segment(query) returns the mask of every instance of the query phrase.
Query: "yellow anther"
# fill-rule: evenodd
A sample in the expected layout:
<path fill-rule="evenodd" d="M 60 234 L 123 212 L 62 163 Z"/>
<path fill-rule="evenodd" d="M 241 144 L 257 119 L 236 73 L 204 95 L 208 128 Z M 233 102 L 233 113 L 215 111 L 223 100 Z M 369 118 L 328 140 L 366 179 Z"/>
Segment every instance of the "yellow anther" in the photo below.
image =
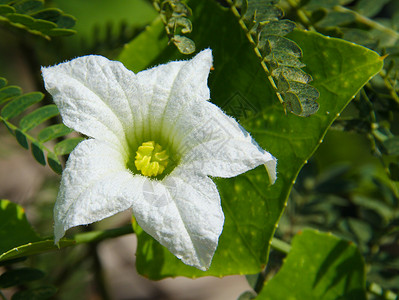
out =
<path fill-rule="evenodd" d="M 135 165 L 137 170 L 141 171 L 142 174 L 146 176 L 156 176 L 162 174 L 167 166 L 169 161 L 169 157 L 166 150 L 163 150 L 161 146 L 153 141 L 145 142 L 140 146 L 138 148 L 135 158 Z"/>

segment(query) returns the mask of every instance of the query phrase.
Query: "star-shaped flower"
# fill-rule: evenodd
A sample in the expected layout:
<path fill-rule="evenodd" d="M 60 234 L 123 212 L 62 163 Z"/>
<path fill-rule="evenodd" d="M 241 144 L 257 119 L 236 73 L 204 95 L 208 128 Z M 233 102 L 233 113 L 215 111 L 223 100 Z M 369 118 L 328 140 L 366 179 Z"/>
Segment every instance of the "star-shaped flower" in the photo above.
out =
<path fill-rule="evenodd" d="M 70 155 L 62 176 L 60 189 L 54 209 L 55 231 L 55 241 L 58 242 L 69 228 L 95 222 L 130 208 L 140 226 L 186 264 L 205 270 L 209 267 L 223 228 L 224 218 L 217 188 L 209 176 L 226 178 L 236 176 L 262 164 L 266 167 L 271 183 L 276 180 L 276 159 L 257 145 L 248 133 L 232 118 L 225 115 L 218 107 L 211 103 L 207 80 L 212 62 L 211 49 L 203 51 L 189 61 L 175 61 L 135 74 L 124 67 L 120 62 L 112 61 L 100 56 L 85 56 L 55 66 L 42 69 L 45 85 L 58 107 L 65 124 L 90 138 L 78 145 Z"/>

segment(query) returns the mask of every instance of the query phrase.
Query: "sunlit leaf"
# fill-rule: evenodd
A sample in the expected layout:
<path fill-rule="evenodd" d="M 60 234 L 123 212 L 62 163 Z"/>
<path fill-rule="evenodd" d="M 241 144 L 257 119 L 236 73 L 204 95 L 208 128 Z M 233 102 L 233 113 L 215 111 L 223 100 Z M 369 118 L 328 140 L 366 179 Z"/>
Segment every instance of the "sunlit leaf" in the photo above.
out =
<path fill-rule="evenodd" d="M 38 135 L 38 139 L 40 142 L 44 142 L 64 136 L 72 132 L 73 132 L 73 130 L 67 127 L 62 123 L 61 124 L 57 124 L 49 126 L 41 130 Z"/>
<path fill-rule="evenodd" d="M 173 38 L 173 42 L 182 54 L 190 54 L 194 52 L 195 52 L 195 43 L 190 39 L 184 36 L 179 35 L 175 35 Z"/>
<path fill-rule="evenodd" d="M 39 238 L 27 220 L 23 208 L 18 205 L 11 202 L 7 200 L 0 200 L 0 218 L 1 222 L 0 231 L 0 255 L 5 252 L 13 248 L 27 243 L 39 241 Z"/>
<path fill-rule="evenodd" d="M 59 114 L 59 113 L 58 109 L 56 105 L 48 105 L 42 107 L 23 117 L 19 123 L 20 129 L 24 131 L 28 131 L 34 128 L 45 121 Z"/>
<path fill-rule="evenodd" d="M 0 113 L 1 116 L 6 120 L 14 117 L 22 113 L 26 109 L 32 105 L 42 100 L 44 96 L 42 93 L 38 92 L 33 92 L 31 93 L 25 94 L 16 98 L 12 101 L 6 104 L 2 109 Z"/>
<path fill-rule="evenodd" d="M 221 195 L 225 221 L 222 235 L 210 268 L 206 273 L 183 264 L 167 250 L 144 232 L 134 222 L 134 226 L 138 239 L 138 244 L 136 265 L 139 273 L 152 279 L 158 279 L 170 276 L 187 276 L 192 277 L 209 275 L 220 276 L 232 274 L 245 274 L 258 273 L 267 263 L 269 244 L 274 234 L 275 227 L 285 207 L 288 195 L 300 169 L 321 143 L 328 128 L 361 87 L 382 68 L 383 61 L 375 52 L 339 39 L 333 39 L 311 32 L 296 31 L 289 36 L 303 49 L 303 60 L 314 79 L 314 85 L 320 92 L 319 111 L 305 119 L 291 114 L 286 114 L 276 98 L 268 80 L 260 66 L 259 60 L 234 17 L 229 11 L 220 7 L 213 1 L 193 1 L 188 4 L 193 10 L 193 28 L 202 28 L 201 32 L 193 31 L 191 35 L 198 49 L 212 48 L 214 58 L 214 70 L 210 73 L 209 82 L 212 101 L 223 109 L 234 112 L 233 116 L 248 130 L 261 147 L 275 155 L 278 160 L 278 179 L 274 185 L 268 186 L 268 177 L 265 170 L 261 167 L 231 179 L 214 179 Z M 133 59 L 127 59 L 134 56 L 144 68 L 171 60 L 184 58 L 177 53 L 159 48 L 158 59 L 154 60 L 154 52 L 147 56 L 135 40 L 121 54 L 120 59 L 129 68 L 137 68 Z M 157 44 L 159 37 L 149 29 L 139 37 L 141 42 L 148 45 Z M 245 109 L 228 109 L 239 104 Z M 209 24 L 206 28 L 200 24 Z"/>
<path fill-rule="evenodd" d="M 363 259 L 356 246 L 352 243 L 338 238 L 329 234 L 320 233 L 310 230 L 306 230 L 293 238 L 291 250 L 286 258 L 282 267 L 276 275 L 270 280 L 266 282 L 261 292 L 256 299 L 263 300 L 283 300 L 290 299 L 294 292 L 296 299 L 333 300 L 337 299 L 346 300 L 365 300 L 365 267 Z"/>
<path fill-rule="evenodd" d="M 22 92 L 21 88 L 20 88 L 16 86 L 8 86 L 0 89 L 0 104 L 2 104 L 9 100 L 11 98 L 20 95 Z"/>

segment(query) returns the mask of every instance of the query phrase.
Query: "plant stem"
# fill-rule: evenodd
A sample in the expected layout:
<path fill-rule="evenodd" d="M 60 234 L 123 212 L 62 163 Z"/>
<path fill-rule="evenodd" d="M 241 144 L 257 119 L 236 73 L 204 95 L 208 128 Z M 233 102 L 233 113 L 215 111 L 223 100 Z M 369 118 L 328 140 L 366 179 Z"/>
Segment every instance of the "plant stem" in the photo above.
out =
<path fill-rule="evenodd" d="M 388 75 L 387 75 L 385 70 L 381 70 L 379 74 L 383 78 L 385 85 L 386 86 L 388 90 L 390 95 L 397 104 L 399 104 L 399 96 L 397 95 L 395 87 L 392 85 L 389 79 Z"/>
<path fill-rule="evenodd" d="M 339 12 L 348 13 L 352 14 L 355 18 L 355 20 L 370 27 L 380 31 L 394 37 L 396 42 L 399 38 L 399 33 L 394 30 L 390 29 L 392 28 L 387 27 L 382 24 L 362 15 L 355 11 L 344 7 L 342 6 L 334 6 L 333 9 L 334 11 Z"/>
<path fill-rule="evenodd" d="M 273 249 L 285 254 L 288 254 L 291 249 L 291 245 L 288 243 L 277 238 L 273 237 L 271 242 L 271 246 Z"/>
<path fill-rule="evenodd" d="M 246 25 L 242 19 L 240 14 L 235 5 L 231 0 L 227 0 L 227 1 L 230 6 L 231 10 L 235 16 L 237 18 L 240 25 L 244 31 L 248 40 L 254 47 L 255 54 L 256 54 L 261 61 L 261 65 L 267 75 L 267 77 L 273 89 L 274 89 L 280 103 L 284 105 L 284 101 L 281 95 L 278 91 L 278 90 L 277 86 L 264 60 L 257 45 L 257 43 L 253 38 Z"/>
<path fill-rule="evenodd" d="M 312 24 L 305 11 L 299 7 L 299 3 L 297 1 L 293 0 L 287 0 L 287 3 L 294 9 L 296 14 L 302 23 L 308 30 L 316 32 L 318 32 Z"/>
<path fill-rule="evenodd" d="M 76 234 L 73 238 L 76 242 L 76 244 L 82 244 L 86 243 L 99 242 L 103 240 L 120 236 L 128 234 L 134 233 L 132 226 L 130 224 L 125 226 L 113 229 L 94 231 Z"/>

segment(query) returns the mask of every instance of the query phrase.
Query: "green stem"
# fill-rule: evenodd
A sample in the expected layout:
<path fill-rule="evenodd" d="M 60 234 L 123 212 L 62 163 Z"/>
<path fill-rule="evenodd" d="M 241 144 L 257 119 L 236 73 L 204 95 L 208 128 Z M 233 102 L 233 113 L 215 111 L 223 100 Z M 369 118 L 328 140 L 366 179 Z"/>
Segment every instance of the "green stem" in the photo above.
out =
<path fill-rule="evenodd" d="M 94 231 L 82 233 L 77 234 L 73 236 L 73 238 L 76 242 L 76 244 L 82 244 L 87 243 L 98 242 L 102 241 L 106 239 L 117 237 L 128 234 L 134 233 L 132 226 L 131 224 L 125 226 L 113 229 Z"/>
<path fill-rule="evenodd" d="M 4 118 L 0 116 L 0 122 L 3 122 L 8 129 L 13 132 L 14 132 L 13 135 L 15 135 L 15 131 L 20 128 L 14 125 Z M 39 141 L 27 133 L 25 131 L 24 134 L 30 142 L 36 142 Z M 41 145 L 46 152 L 54 152 L 52 151 L 41 143 Z"/>
<path fill-rule="evenodd" d="M 395 31 L 390 28 L 385 26 L 380 23 L 377 22 L 358 13 L 357 12 L 342 6 L 334 6 L 333 10 L 337 12 L 349 13 L 353 15 L 354 16 L 356 21 L 363 24 L 387 34 L 394 37 L 396 41 L 399 39 L 399 33 Z"/>
<path fill-rule="evenodd" d="M 386 70 L 383 70 L 379 73 L 382 78 L 383 78 L 385 85 L 388 90 L 390 95 L 394 100 L 398 105 L 399 103 L 399 96 L 398 96 L 394 87 L 391 83 L 388 76 L 385 71 Z"/>
<path fill-rule="evenodd" d="M 240 14 L 232 0 L 227 0 L 227 2 L 230 6 L 232 12 L 237 18 L 240 25 L 244 31 L 248 40 L 254 47 L 254 51 L 255 53 L 261 61 L 261 65 L 267 75 L 267 77 L 279 100 L 281 104 L 284 104 L 284 101 L 281 95 L 278 91 L 277 85 L 276 84 L 267 66 L 257 45 L 257 43 L 253 38 L 246 25 L 242 19 Z"/>
<path fill-rule="evenodd" d="M 317 32 L 317 31 L 308 17 L 306 13 L 303 9 L 300 8 L 298 1 L 292 0 L 287 0 L 288 4 L 294 9 L 297 16 L 302 23 L 308 30 L 312 31 Z"/>
<path fill-rule="evenodd" d="M 289 253 L 291 249 L 291 245 L 288 243 L 281 240 L 277 238 L 273 237 L 271 243 L 271 248 L 285 254 L 287 254 Z"/>

